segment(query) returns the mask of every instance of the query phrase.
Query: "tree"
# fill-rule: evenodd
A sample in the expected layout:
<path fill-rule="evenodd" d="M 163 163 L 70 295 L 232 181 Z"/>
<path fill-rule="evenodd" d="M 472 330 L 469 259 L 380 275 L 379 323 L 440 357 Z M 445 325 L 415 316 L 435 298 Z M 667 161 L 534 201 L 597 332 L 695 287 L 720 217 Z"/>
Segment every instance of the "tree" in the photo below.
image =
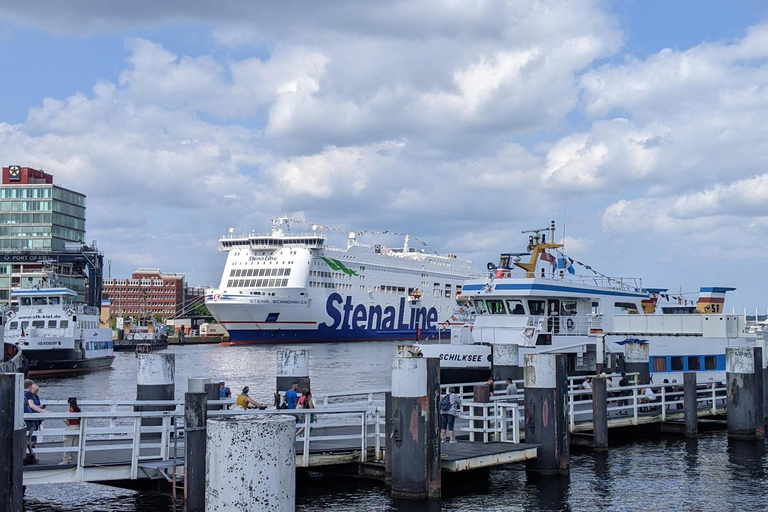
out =
<path fill-rule="evenodd" d="M 203 302 L 201 302 L 192 307 L 190 312 L 190 316 L 212 316 L 210 312 Z"/>

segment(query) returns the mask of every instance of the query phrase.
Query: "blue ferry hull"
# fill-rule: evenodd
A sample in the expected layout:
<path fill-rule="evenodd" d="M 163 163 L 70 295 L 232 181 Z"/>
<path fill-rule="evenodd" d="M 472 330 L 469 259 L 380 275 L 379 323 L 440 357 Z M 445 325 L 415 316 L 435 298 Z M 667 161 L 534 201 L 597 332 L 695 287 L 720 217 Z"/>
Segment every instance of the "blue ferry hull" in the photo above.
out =
<path fill-rule="evenodd" d="M 323 330 L 299 329 L 249 330 L 229 330 L 230 340 L 228 344 L 237 345 L 268 344 L 303 343 L 347 342 L 360 341 L 417 341 L 417 330 L 382 331 L 370 330 Z M 422 330 L 418 342 L 427 339 L 438 339 L 438 330 Z M 440 339 L 450 339 L 450 330 L 439 332 Z"/>

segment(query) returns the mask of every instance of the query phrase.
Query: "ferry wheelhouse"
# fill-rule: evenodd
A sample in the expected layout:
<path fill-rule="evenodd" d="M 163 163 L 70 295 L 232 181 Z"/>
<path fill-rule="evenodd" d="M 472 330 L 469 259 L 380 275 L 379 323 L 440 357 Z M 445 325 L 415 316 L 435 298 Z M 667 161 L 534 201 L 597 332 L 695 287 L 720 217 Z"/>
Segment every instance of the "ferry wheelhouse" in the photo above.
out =
<path fill-rule="evenodd" d="M 98 308 L 72 302 L 77 293 L 65 288 L 12 289 L 11 297 L 18 302 L 18 306 L 10 309 L 4 333 L 4 342 L 16 344 L 21 350 L 28 363 L 30 375 L 42 375 L 90 371 L 111 366 L 114 358 L 111 328 L 100 328 L 100 317 Z"/>
<path fill-rule="evenodd" d="M 426 357 L 440 357 L 444 380 L 464 379 L 477 380 L 492 374 L 497 378 L 522 378 L 525 353 L 562 353 L 568 355 L 568 372 L 588 374 L 604 369 L 619 369 L 623 367 L 624 345 L 627 339 L 644 339 L 649 345 L 649 367 L 654 383 L 661 383 L 664 378 L 681 380 L 683 371 L 697 371 L 699 381 L 722 380 L 725 376 L 725 348 L 729 346 L 749 346 L 755 339 L 744 333 L 744 316 L 722 313 L 725 292 L 734 288 L 702 288 L 697 307 L 671 306 L 660 314 L 656 312 L 656 303 L 666 289 L 645 289 L 640 278 L 607 277 L 562 253 L 563 244 L 554 243 L 555 226 L 553 221 L 548 228 L 524 231 L 530 235 L 526 252 L 502 254 L 498 265 L 489 264 L 488 278 L 466 281 L 461 294 L 470 300 L 476 314 L 472 328 L 472 344 L 454 338 L 451 344 L 422 343 L 418 345 Z M 591 274 L 577 275 L 574 264 L 587 269 Z"/>
<path fill-rule="evenodd" d="M 468 277 L 482 275 L 470 262 L 451 255 L 430 254 L 410 246 L 410 236 L 406 235 L 404 245 L 399 248 L 360 244 L 354 232 L 349 232 L 346 249 L 326 245 L 326 236 L 315 225 L 310 233 L 294 233 L 290 231 L 291 219 L 280 217 L 273 220 L 272 232 L 268 235 L 226 236 L 220 239 L 221 249 L 228 254 L 219 288 L 207 290 L 205 304 L 216 319 L 229 332 L 232 344 L 327 342 L 331 341 L 414 340 L 443 335 L 440 320 L 449 317 L 455 308 L 455 296 L 461 293 L 463 283 Z"/>

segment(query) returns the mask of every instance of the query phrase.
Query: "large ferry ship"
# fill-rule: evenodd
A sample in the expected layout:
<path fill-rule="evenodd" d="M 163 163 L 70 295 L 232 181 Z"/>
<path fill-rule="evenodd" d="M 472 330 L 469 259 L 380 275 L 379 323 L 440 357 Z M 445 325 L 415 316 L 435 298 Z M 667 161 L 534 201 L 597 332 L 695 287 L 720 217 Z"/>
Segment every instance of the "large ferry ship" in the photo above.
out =
<path fill-rule="evenodd" d="M 395 248 L 358 243 L 356 232 L 349 232 L 346 249 L 328 246 L 326 237 L 316 225 L 309 233 L 290 233 L 292 219 L 281 217 L 273 219 L 272 231 L 269 235 L 225 236 L 220 239 L 221 247 L 228 255 L 219 288 L 207 290 L 205 303 L 211 313 L 229 332 L 232 344 L 287 343 L 386 340 L 415 340 L 449 335 L 447 322 L 456 308 L 456 296 L 461 294 L 464 280 L 482 274 L 471 262 L 452 255 L 442 256 L 411 247 L 411 238 L 406 234 L 403 247 Z"/>

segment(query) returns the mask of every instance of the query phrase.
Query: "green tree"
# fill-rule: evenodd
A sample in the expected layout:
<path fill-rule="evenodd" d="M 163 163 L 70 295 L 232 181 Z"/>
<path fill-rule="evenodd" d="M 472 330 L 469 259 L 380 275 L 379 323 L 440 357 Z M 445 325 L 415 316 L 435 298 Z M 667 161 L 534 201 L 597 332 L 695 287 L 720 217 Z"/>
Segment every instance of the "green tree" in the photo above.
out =
<path fill-rule="evenodd" d="M 190 316 L 212 316 L 210 312 L 204 303 L 200 302 L 193 307 L 190 312 Z"/>

